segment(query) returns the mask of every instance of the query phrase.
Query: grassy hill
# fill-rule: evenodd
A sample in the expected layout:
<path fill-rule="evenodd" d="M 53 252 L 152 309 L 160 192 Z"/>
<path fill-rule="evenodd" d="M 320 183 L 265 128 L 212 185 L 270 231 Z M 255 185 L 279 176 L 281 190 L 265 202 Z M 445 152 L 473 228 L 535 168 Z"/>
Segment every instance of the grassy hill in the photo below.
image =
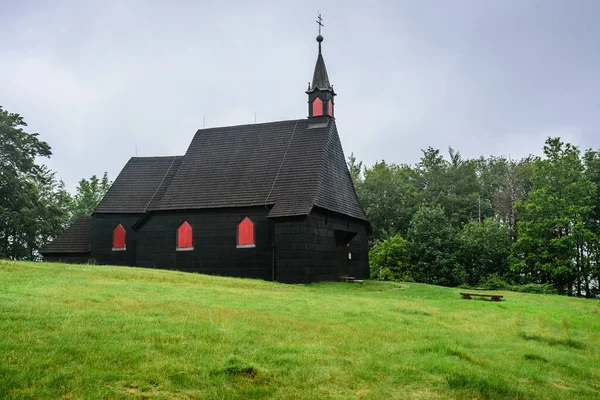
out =
<path fill-rule="evenodd" d="M 263 398 L 294 399 L 387 399 L 472 398 L 583 399 L 600 398 L 600 302 L 574 298 L 504 292 L 505 301 L 461 300 L 458 289 L 415 284 L 368 282 L 362 284 L 326 283 L 304 286 L 121 267 L 8 262 L 0 260 L 0 398 L 92 399 L 96 398 L 229 399 Z"/>

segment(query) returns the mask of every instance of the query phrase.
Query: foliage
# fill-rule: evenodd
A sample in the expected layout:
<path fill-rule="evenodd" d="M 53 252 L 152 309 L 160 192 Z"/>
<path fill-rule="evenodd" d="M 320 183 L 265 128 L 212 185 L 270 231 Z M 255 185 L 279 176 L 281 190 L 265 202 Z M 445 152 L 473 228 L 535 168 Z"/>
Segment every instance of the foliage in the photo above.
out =
<path fill-rule="evenodd" d="M 509 283 L 503 278 L 495 274 L 491 274 L 493 275 L 488 275 L 484 282 L 479 285 L 486 289 L 493 290 L 512 290 L 514 286 Z"/>
<path fill-rule="evenodd" d="M 52 154 L 48 143 L 38 140 L 38 134 L 25 132 L 23 128 L 28 126 L 20 115 L 7 112 L 0 107 L 0 258 L 23 259 L 35 259 L 38 255 L 38 250 L 66 226 L 70 197 L 64 188 L 63 183 L 57 181 L 54 174 L 43 166 L 36 164 L 36 157 L 48 157 Z"/>
<path fill-rule="evenodd" d="M 414 266 L 412 275 L 415 281 L 432 284 L 450 286 L 457 285 L 465 280 L 464 272 L 457 262 L 457 251 L 458 243 L 455 230 L 450 224 L 441 206 L 428 207 L 423 205 L 415 214 L 410 224 L 408 234 Z"/>
<path fill-rule="evenodd" d="M 71 223 L 81 216 L 91 215 L 110 187 L 112 183 L 108 178 L 108 174 L 105 172 L 101 180 L 95 174 L 88 180 L 84 178 L 80 180 L 73 201 L 71 208 L 71 214 L 70 221 Z"/>
<path fill-rule="evenodd" d="M 408 229 L 411 217 L 414 213 L 418 204 L 416 184 L 416 174 L 410 167 L 403 165 L 388 164 L 384 161 L 375 164 L 370 168 L 364 169 L 364 178 L 359 186 L 358 195 L 374 229 L 373 234 L 375 241 L 387 238 L 396 234 L 406 234 Z"/>
<path fill-rule="evenodd" d="M 524 293 L 547 294 L 558 294 L 558 290 L 554 286 L 553 284 L 548 283 L 542 284 L 531 283 L 523 285 L 515 285 L 511 286 L 511 290 Z"/>
<path fill-rule="evenodd" d="M 506 275 L 510 271 L 508 259 L 510 253 L 511 243 L 508 228 L 500 223 L 495 218 L 485 218 L 482 223 L 474 220 L 466 224 L 460 232 L 458 236 L 459 243 L 458 256 L 458 261 L 463 267 L 466 273 L 466 283 L 470 285 L 477 285 L 493 275 L 498 276 Z"/>
<path fill-rule="evenodd" d="M 395 235 L 387 239 L 379 242 L 373 246 L 369 252 L 369 260 L 371 271 L 371 279 L 398 281 L 412 281 L 411 272 L 411 266 L 409 243 L 399 235 Z"/>
<path fill-rule="evenodd" d="M 535 160 L 532 178 L 532 191 L 527 199 L 517 202 L 516 208 L 518 217 L 519 231 L 512 251 L 512 269 L 521 276 L 524 283 L 552 283 L 562 293 L 572 294 L 581 273 L 587 264 L 587 256 L 591 244 L 597 242 L 597 237 L 589 228 L 586 223 L 592 214 L 596 200 L 594 196 L 597 186 L 583 174 L 584 167 L 578 149 L 555 138 L 547 140 L 544 147 L 545 159 Z"/>
<path fill-rule="evenodd" d="M 417 398 L 464 399 L 592 399 L 599 398 L 600 366 L 600 304 L 582 299 L 503 292 L 505 301 L 462 300 L 457 289 L 410 283 L 366 281 L 361 285 L 337 282 L 303 285 L 288 285 L 249 279 L 226 278 L 151 269 L 0 261 L 0 314 L 3 318 L 0 339 L 0 398 L 71 399 L 144 398 L 181 399 L 413 399 Z"/>
<path fill-rule="evenodd" d="M 480 157 L 476 159 L 464 159 L 459 152 L 449 148 L 446 158 L 438 149 L 427 147 L 416 165 L 398 165 L 384 161 L 366 167 L 352 155 L 348 164 L 359 198 L 373 229 L 373 245 L 398 234 L 407 239 L 411 250 L 412 278 L 420 282 L 454 285 L 478 286 L 495 275 L 512 284 L 551 284 L 562 294 L 600 298 L 600 152 L 590 149 L 583 154 L 573 145 L 561 142 L 559 138 L 549 138 L 544 145 L 544 157 L 529 156 L 519 160 L 503 157 Z"/>

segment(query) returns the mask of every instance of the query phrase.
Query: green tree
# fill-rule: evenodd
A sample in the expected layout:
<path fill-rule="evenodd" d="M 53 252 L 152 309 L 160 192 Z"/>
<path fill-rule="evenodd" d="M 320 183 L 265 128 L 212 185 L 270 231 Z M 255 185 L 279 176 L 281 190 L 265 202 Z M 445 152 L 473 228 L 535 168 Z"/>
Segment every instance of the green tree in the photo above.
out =
<path fill-rule="evenodd" d="M 585 173 L 586 177 L 596 185 L 596 190 L 593 196 L 595 200 L 593 210 L 587 224 L 589 235 L 585 244 L 586 252 L 583 254 L 587 256 L 584 260 L 584 272 L 582 273 L 583 283 L 582 282 L 586 297 L 596 297 L 600 296 L 600 152 L 589 149 L 585 153 L 583 159 L 584 159 Z"/>
<path fill-rule="evenodd" d="M 376 163 L 370 168 L 364 169 L 364 178 L 360 186 L 359 196 L 363 207 L 371 223 L 375 241 L 385 239 L 397 233 L 403 234 L 407 232 L 410 221 L 418 205 L 418 194 L 415 180 L 416 176 L 415 171 L 408 166 L 391 164 L 382 161 Z"/>
<path fill-rule="evenodd" d="M 358 195 L 360 185 L 362 183 L 363 161 L 358 162 L 356 158 L 352 152 L 348 159 L 347 163 L 349 172 Z"/>
<path fill-rule="evenodd" d="M 598 187 L 584 175 L 584 168 L 579 150 L 570 144 L 561 142 L 559 138 L 549 138 L 544 147 L 545 159 L 539 159 L 534 162 L 533 174 L 531 179 L 532 189 L 530 196 L 516 204 L 518 229 L 518 237 L 512 248 L 512 267 L 526 282 L 539 283 L 553 283 L 561 293 L 573 294 L 575 289 L 580 292 L 581 273 L 584 269 L 585 260 L 579 247 L 591 238 L 587 223 L 592 215 L 596 200 L 594 196 Z"/>
<path fill-rule="evenodd" d="M 480 204 L 480 184 L 477 173 L 478 163 L 474 160 L 464 160 L 459 152 L 449 147 L 449 161 L 445 160 L 438 150 L 431 147 L 424 151 L 415 171 L 418 177 L 420 192 L 423 204 L 430 206 L 438 205 L 442 207 L 453 226 L 459 228 L 472 219 L 478 218 Z"/>
<path fill-rule="evenodd" d="M 387 239 L 379 242 L 374 245 L 369 252 L 369 260 L 371 271 L 371 278 L 381 280 L 404 281 L 412 281 L 411 271 L 412 267 L 411 265 L 409 245 L 408 241 L 403 238 L 399 235 L 395 235 Z"/>
<path fill-rule="evenodd" d="M 494 177 L 489 179 L 495 181 L 491 199 L 494 215 L 506 226 L 514 241 L 518 235 L 517 224 L 516 206 L 517 202 L 526 199 L 529 195 L 532 188 L 531 179 L 533 172 L 533 166 L 537 158 L 530 156 L 517 161 L 503 158 L 498 159 L 493 173 Z"/>
<path fill-rule="evenodd" d="M 492 275 L 504 276 L 510 272 L 509 259 L 511 245 L 511 241 L 508 229 L 494 218 L 486 218 L 480 223 L 474 220 L 466 224 L 460 232 L 458 237 L 459 243 L 458 259 L 463 269 L 466 273 L 466 283 L 473 285 L 479 285 Z"/>
<path fill-rule="evenodd" d="M 49 157 L 51 153 L 50 146 L 39 139 L 37 133 L 28 133 L 23 130 L 27 125 L 20 115 L 7 112 L 0 107 L 0 258 L 25 259 L 33 259 L 37 257 L 38 249 L 65 227 L 69 197 L 62 184 L 56 181 L 54 174 L 44 167 L 36 164 L 36 157 Z"/>
<path fill-rule="evenodd" d="M 78 217 L 90 215 L 93 212 L 113 183 L 108 178 L 106 171 L 100 180 L 95 174 L 89 180 L 84 178 L 80 180 L 71 207 L 71 214 L 70 223 L 74 222 Z"/>
<path fill-rule="evenodd" d="M 407 239 L 409 239 L 414 269 L 412 275 L 416 282 L 448 286 L 455 286 L 465 281 L 465 274 L 457 262 L 457 254 L 458 243 L 455 230 L 451 225 L 441 207 L 437 206 L 422 206 L 415 214 L 411 221 Z"/>

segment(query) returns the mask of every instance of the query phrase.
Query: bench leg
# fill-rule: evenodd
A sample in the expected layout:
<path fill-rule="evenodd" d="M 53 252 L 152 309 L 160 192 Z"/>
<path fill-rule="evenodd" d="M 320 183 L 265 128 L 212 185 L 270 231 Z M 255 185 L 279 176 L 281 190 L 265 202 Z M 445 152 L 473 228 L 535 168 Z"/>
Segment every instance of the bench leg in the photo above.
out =
<path fill-rule="evenodd" d="M 496 301 L 496 302 L 500 301 L 500 298 L 495 296 L 494 295 L 491 299 L 492 301 Z"/>
<path fill-rule="evenodd" d="M 471 296 L 469 295 L 463 295 L 463 299 L 466 299 L 471 300 Z"/>

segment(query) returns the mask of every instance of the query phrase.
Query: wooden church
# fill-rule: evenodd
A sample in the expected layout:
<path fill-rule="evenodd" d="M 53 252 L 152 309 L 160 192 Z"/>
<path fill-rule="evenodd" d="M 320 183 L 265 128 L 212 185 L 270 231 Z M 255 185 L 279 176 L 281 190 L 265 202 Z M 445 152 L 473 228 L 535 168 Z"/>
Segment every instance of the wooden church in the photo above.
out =
<path fill-rule="evenodd" d="M 370 233 L 370 225 L 360 205 L 349 173 L 336 126 L 334 90 L 330 83 L 321 50 L 322 37 L 317 37 L 319 51 L 312 81 L 306 93 L 308 97 L 308 118 L 198 130 L 184 156 L 131 158 L 91 216 L 81 218 L 41 251 L 45 260 L 52 261 L 121 265 L 174 270 L 226 276 L 257 278 L 282 282 L 295 283 L 336 280 L 344 276 L 367 278 L 369 274 L 367 237 Z"/>

